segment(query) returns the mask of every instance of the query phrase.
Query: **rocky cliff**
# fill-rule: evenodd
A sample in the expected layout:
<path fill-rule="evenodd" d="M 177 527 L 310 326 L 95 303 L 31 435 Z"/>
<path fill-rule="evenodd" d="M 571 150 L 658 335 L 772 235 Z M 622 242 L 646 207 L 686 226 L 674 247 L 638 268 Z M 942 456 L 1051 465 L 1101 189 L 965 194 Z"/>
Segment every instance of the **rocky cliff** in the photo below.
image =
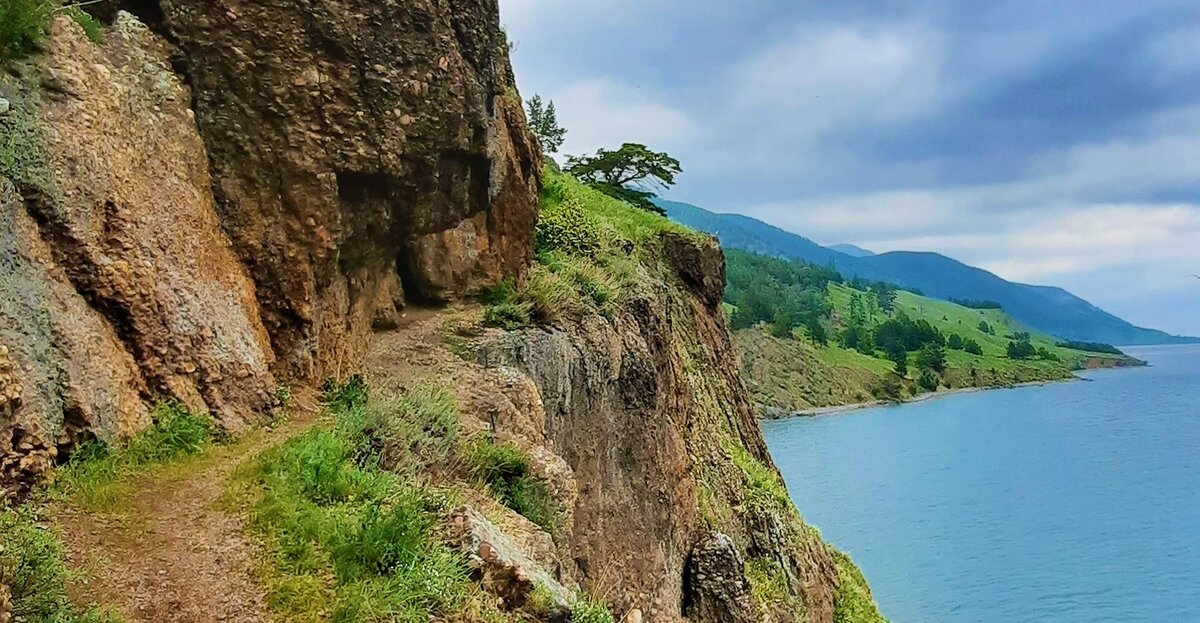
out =
<path fill-rule="evenodd" d="M 474 573 L 512 609 L 544 585 L 584 589 L 629 621 L 879 621 L 858 570 L 801 521 L 762 442 L 722 314 L 724 257 L 714 241 L 604 198 L 597 213 L 557 222 L 604 229 L 589 248 L 547 248 L 531 268 L 541 178 L 539 149 L 526 127 L 493 0 L 270 0 L 263 2 L 165 0 L 122 3 L 130 12 L 111 12 L 97 43 L 66 17 L 57 18 L 41 50 L 0 75 L 0 96 L 12 104 L 0 117 L 0 432 L 4 493 L 20 493 L 86 440 L 118 441 L 147 426 L 154 401 L 175 400 L 234 432 L 263 419 L 277 404 L 277 388 L 367 370 L 403 384 L 423 372 L 454 380 L 467 432 L 487 431 L 533 456 L 531 474 L 553 493 L 554 518 L 545 525 L 483 503 L 455 514 L 450 534 L 469 555 Z M 503 278 L 522 291 L 507 313 L 538 325 L 512 331 L 479 330 L 480 310 L 468 305 L 467 345 L 456 350 L 432 337 L 452 317 L 439 310 L 398 318 L 404 305 L 453 302 Z M 573 209 L 600 196 L 559 178 L 548 196 Z M 376 334 L 417 318 L 430 330 L 415 338 L 410 329 Z M 609 216 L 631 231 L 598 223 Z"/>
<path fill-rule="evenodd" d="M 637 290 L 611 322 L 596 315 L 555 329 L 523 332 L 518 339 L 497 339 L 483 347 L 481 358 L 490 364 L 514 366 L 529 376 L 538 389 L 544 410 L 546 444 L 564 458 L 579 486 L 571 535 L 571 554 L 585 585 L 605 590 L 618 616 L 638 608 L 651 620 L 748 621 L 760 619 L 756 606 L 773 610 L 773 620 L 833 621 L 837 572 L 827 547 L 805 529 L 782 492 L 738 372 L 735 354 L 719 306 L 724 285 L 724 259 L 715 241 L 696 241 L 668 232 L 660 243 L 669 271 L 667 280 Z M 754 602 L 746 572 L 747 562 L 769 568 L 782 588 L 777 601 Z"/>
<path fill-rule="evenodd" d="M 277 380 L 304 383 L 352 370 L 361 359 L 372 326 L 387 326 L 407 299 L 446 301 L 505 275 L 519 276 L 529 261 L 539 172 L 536 142 L 527 131 L 494 2 L 289 2 L 132 2 L 110 18 L 97 44 L 66 16 L 59 16 L 37 55 L 12 63 L 0 79 L 0 96 L 11 104 L 0 120 L 0 345 L 4 350 L 3 470 L 6 489 L 35 478 L 82 439 L 124 437 L 148 423 L 146 403 L 168 397 L 213 414 L 225 428 L 236 430 L 270 412 Z"/>

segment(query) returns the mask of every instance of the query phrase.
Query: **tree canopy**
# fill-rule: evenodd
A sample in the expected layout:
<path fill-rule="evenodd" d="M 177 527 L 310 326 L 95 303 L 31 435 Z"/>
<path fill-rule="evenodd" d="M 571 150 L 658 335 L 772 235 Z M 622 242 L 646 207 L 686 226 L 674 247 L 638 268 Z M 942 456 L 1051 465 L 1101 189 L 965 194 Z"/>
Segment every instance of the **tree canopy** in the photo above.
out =
<path fill-rule="evenodd" d="M 567 131 L 558 124 L 555 106 L 552 100 L 544 103 L 540 95 L 535 94 L 527 103 L 530 129 L 538 139 L 545 153 L 557 153 L 564 141 Z"/>
<path fill-rule="evenodd" d="M 613 197 L 645 210 L 661 214 L 665 212 L 652 202 L 656 190 L 662 190 L 674 185 L 676 176 L 682 171 L 679 161 L 664 152 L 656 152 L 641 144 L 627 142 L 617 151 L 601 149 L 591 156 L 568 156 L 566 170 L 580 180 Z"/>

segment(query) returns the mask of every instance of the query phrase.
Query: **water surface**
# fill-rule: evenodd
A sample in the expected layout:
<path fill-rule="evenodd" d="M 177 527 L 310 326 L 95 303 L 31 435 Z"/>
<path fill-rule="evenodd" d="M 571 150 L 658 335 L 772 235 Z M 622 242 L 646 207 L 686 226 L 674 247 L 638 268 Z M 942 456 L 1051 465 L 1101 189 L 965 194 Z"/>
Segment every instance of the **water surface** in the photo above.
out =
<path fill-rule="evenodd" d="M 1088 372 L 1089 381 L 967 394 L 912 404 L 830 416 L 763 423 L 764 434 L 797 504 L 806 518 L 859 563 L 871 584 L 882 611 L 896 623 L 1153 622 L 1200 622 L 1200 346 L 1129 349 L 1130 353 L 1154 364 L 1147 368 Z"/>

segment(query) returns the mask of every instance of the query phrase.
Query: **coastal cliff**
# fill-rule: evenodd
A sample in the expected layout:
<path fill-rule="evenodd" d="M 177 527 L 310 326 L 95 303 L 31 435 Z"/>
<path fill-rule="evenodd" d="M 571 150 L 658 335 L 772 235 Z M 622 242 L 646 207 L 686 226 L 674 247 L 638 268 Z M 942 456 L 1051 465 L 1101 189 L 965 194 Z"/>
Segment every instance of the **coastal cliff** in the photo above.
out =
<path fill-rule="evenodd" d="M 198 621 L 218 610 L 251 619 L 406 620 L 354 590 L 366 581 L 392 582 L 403 569 L 446 569 L 457 600 L 434 596 L 405 611 L 410 620 L 587 619 L 586 611 L 629 621 L 881 621 L 861 573 L 800 519 L 765 448 L 723 314 L 724 258 L 715 241 L 591 191 L 559 172 L 542 172 L 540 148 L 528 131 L 494 1 L 200 2 L 165 0 L 102 11 L 95 40 L 67 15 L 55 18 L 38 51 L 8 64 L 0 94 L 11 106 L 0 119 L 0 419 L 3 489 L 9 503 L 25 498 L 61 466 L 70 492 L 89 473 L 128 479 L 113 505 L 146 513 L 146 524 L 187 527 L 157 534 L 153 561 L 125 548 L 127 522 L 91 521 L 96 509 L 64 492 L 57 520 L 73 561 L 100 554 L 108 562 L 71 594 L 132 620 Z M 157 481 L 134 468 L 91 471 L 88 461 L 122 461 L 154 439 L 173 444 L 180 439 L 156 432 L 193 418 L 235 438 L 277 416 L 301 412 L 291 398 L 311 394 L 323 383 L 326 401 L 315 424 L 299 419 L 254 445 L 207 450 L 207 431 L 187 451 L 221 458 L 182 480 Z M 32 598 L 13 577 L 24 572 L 19 525 L 4 515 L 0 603 L 20 614 Z M 301 532 L 318 555 L 311 581 L 335 606 L 308 608 L 297 600 L 285 541 Z M 411 529 L 376 550 L 338 540 L 379 529 L 381 512 L 397 517 L 412 502 Z M 452 395 L 435 423 L 413 402 L 427 384 Z M 324 542 L 319 522 L 297 532 L 278 522 L 322 516 L 338 526 Z M 585 248 L 556 236 L 580 224 L 592 238 Z M 185 609 L 156 603 L 182 591 L 195 598 Z M 400 538 L 420 539 L 422 554 L 393 549 Z M 202 556 L 183 537 L 200 539 L 222 555 Z M 263 511 L 281 500 L 296 504 L 291 513 Z M 310 485 L 336 475 L 335 494 Z M 238 507 L 218 510 L 221 486 Z M 247 593 L 247 603 L 206 602 Z M 353 574 L 340 562 L 347 551 L 357 563 Z M 128 596 L 129 576 L 146 589 Z"/>

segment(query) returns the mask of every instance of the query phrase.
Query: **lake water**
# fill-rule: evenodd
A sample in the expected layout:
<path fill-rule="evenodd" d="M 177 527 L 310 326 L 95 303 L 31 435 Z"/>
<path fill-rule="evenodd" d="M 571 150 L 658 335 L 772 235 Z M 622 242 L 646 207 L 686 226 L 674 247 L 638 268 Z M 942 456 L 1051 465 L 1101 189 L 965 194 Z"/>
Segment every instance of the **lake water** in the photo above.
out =
<path fill-rule="evenodd" d="M 1153 363 L 1151 368 L 1086 372 L 1087 381 L 952 396 L 920 403 L 829 416 L 763 423 L 763 431 L 792 495 L 805 517 L 860 564 L 885 615 L 896 623 L 1200 622 L 1200 346 L 1130 349 L 1130 353 Z"/>

